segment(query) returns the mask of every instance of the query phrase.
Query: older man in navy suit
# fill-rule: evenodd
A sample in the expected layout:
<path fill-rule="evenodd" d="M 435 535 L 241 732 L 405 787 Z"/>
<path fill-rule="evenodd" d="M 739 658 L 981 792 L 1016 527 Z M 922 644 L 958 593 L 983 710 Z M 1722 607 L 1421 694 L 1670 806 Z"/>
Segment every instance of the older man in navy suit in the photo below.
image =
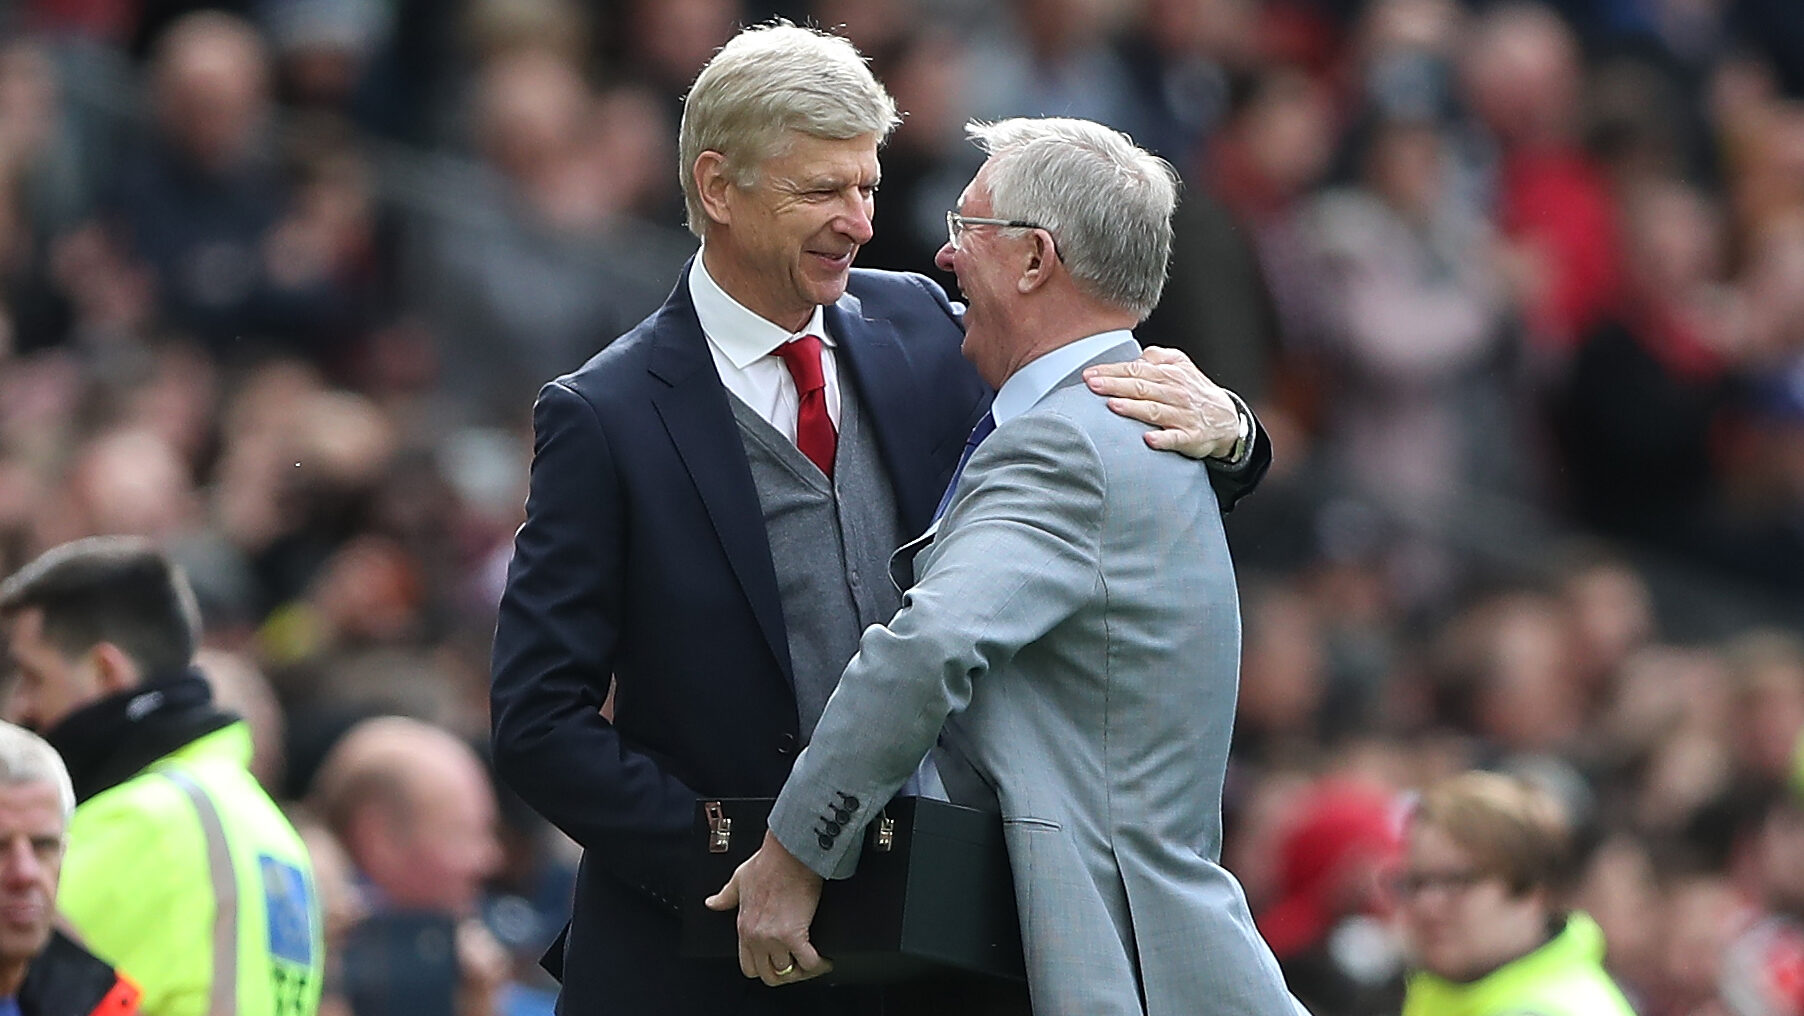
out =
<path fill-rule="evenodd" d="M 664 306 L 577 371 L 545 385 L 535 408 L 536 447 L 525 523 L 519 532 L 496 630 L 492 695 L 495 761 L 503 780 L 584 848 L 572 923 L 547 963 L 562 970 L 559 1012 L 626 1014 L 875 1012 L 870 998 L 808 984 L 775 992 L 741 978 L 731 962 L 705 967 L 678 958 L 679 901 L 687 886 L 684 843 L 698 797 L 775 796 L 866 626 L 888 620 L 900 603 L 885 566 L 893 548 L 926 525 L 992 393 L 961 356 L 961 310 L 925 277 L 851 269 L 858 247 L 870 238 L 879 144 L 898 121 L 894 104 L 847 41 L 788 24 L 743 31 L 700 74 L 686 102 L 679 146 L 690 225 L 704 243 Z M 1225 506 L 1258 481 L 1270 454 L 1249 413 L 1178 356 L 1114 365 L 1093 384 L 1127 414 L 1158 424 L 1147 444 L 1207 459 Z M 612 683 L 616 697 L 611 721 L 600 710 Z"/>

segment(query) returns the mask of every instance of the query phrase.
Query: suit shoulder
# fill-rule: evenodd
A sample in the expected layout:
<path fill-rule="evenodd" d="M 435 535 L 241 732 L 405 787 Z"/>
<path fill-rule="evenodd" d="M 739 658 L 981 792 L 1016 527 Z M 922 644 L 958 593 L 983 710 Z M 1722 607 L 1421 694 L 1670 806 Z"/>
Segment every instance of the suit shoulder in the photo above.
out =
<path fill-rule="evenodd" d="M 654 315 L 604 346 L 579 367 L 553 379 L 575 387 L 598 378 L 605 378 L 624 370 L 642 369 L 652 345 Z"/>
<path fill-rule="evenodd" d="M 1120 415 L 1110 410 L 1105 399 L 1093 393 L 1082 383 L 1062 385 L 1050 392 L 1031 408 L 1028 414 L 1039 413 L 1068 421 L 1069 425 L 1084 432 L 1099 446 L 1129 441 L 1143 445 L 1142 435 L 1150 429 L 1147 425 Z"/>
<path fill-rule="evenodd" d="M 580 367 L 550 380 L 545 387 L 560 386 L 596 407 L 623 401 L 635 401 L 650 393 L 649 370 L 654 342 L 653 319 L 647 319 L 597 352 Z"/>

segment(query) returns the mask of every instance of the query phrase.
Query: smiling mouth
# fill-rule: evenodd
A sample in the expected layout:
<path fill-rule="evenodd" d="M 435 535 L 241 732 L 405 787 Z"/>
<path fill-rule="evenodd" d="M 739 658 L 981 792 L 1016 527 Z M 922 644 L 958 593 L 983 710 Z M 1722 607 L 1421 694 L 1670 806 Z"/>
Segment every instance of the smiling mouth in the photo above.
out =
<path fill-rule="evenodd" d="M 851 264 L 856 248 L 838 254 L 816 251 L 810 252 L 814 257 L 834 266 L 846 266 Z"/>

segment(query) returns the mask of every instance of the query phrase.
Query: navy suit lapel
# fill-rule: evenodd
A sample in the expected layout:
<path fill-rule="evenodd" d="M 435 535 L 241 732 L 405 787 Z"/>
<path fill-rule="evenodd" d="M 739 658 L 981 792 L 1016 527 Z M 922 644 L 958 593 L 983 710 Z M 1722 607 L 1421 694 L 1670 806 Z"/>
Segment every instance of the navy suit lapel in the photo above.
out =
<path fill-rule="evenodd" d="M 689 295 L 686 266 L 674 293 L 658 314 L 648 372 L 668 386 L 651 400 L 704 504 L 722 548 L 781 669 L 793 687 L 794 678 L 779 595 L 762 508 L 727 394 L 715 370 Z"/>
<path fill-rule="evenodd" d="M 863 318 L 859 299 L 849 293 L 824 310 L 826 326 L 849 364 L 852 381 L 877 437 L 878 446 L 898 503 L 900 532 L 915 533 L 928 523 L 939 492 L 926 489 L 933 481 L 927 435 L 921 421 L 924 393 L 919 392 L 900 338 L 892 322 Z"/>

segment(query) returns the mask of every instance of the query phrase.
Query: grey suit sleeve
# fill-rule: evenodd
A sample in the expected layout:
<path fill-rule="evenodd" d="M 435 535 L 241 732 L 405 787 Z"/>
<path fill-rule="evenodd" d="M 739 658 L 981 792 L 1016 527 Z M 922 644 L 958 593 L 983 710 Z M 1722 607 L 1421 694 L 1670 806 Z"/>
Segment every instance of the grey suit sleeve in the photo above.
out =
<path fill-rule="evenodd" d="M 946 718 L 969 704 L 974 682 L 1073 614 L 1090 596 L 1100 580 L 1097 559 L 1105 489 L 1103 463 L 1089 437 L 1068 418 L 1040 411 L 1010 422 L 983 444 L 970 463 L 933 545 L 921 554 L 921 575 L 890 624 L 868 628 L 771 814 L 770 829 L 795 856 L 824 877 L 845 877 L 856 863 L 859 833 L 897 790 L 933 744 Z"/>

